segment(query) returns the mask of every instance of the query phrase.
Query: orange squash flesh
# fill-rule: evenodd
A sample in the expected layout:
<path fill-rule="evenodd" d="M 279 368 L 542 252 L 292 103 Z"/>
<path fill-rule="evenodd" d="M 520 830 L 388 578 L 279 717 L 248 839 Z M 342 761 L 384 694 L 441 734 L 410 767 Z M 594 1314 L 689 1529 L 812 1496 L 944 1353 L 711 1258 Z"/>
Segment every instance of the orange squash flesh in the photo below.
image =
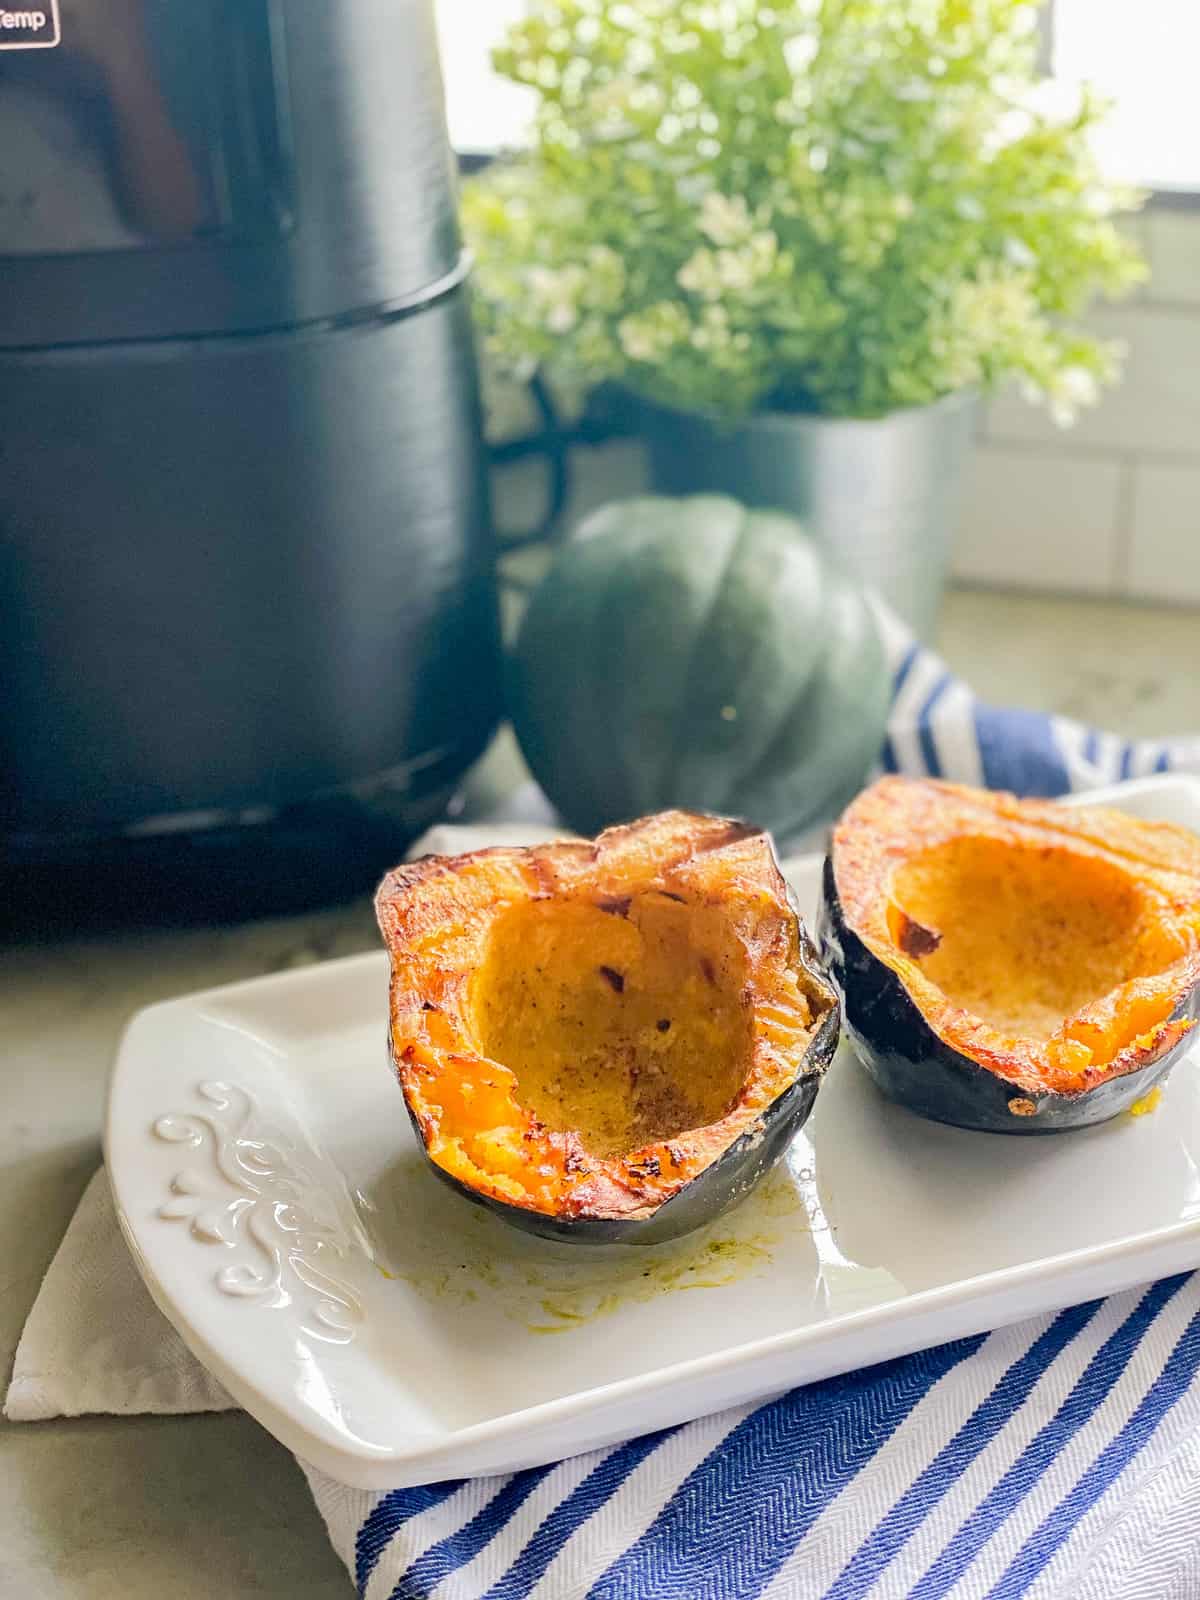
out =
<path fill-rule="evenodd" d="M 965 1056 L 1026 1091 L 1077 1095 L 1112 1077 L 1137 1071 L 1172 1050 L 1195 1022 L 1174 1012 L 1200 980 L 1200 838 L 1182 829 L 1104 808 L 1071 808 L 937 782 L 884 778 L 856 800 L 835 829 L 831 860 L 844 923 L 901 982 L 935 1036 Z"/>
<path fill-rule="evenodd" d="M 390 1048 L 408 1106 L 431 1161 L 472 1195 L 556 1218 L 639 1218 L 654 1213 L 743 1135 L 796 1078 L 817 1028 L 837 1002 L 799 957 L 797 922 L 765 834 L 723 819 L 671 812 L 604 833 L 594 842 L 562 841 L 531 849 L 497 847 L 458 857 L 430 857 L 398 868 L 382 882 L 375 906 L 391 959 Z"/>

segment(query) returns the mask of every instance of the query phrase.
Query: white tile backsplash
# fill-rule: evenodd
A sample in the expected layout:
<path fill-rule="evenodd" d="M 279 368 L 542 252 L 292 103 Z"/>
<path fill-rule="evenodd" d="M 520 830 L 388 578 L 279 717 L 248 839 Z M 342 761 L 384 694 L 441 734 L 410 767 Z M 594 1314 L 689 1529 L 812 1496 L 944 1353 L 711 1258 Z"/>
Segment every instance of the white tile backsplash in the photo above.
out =
<path fill-rule="evenodd" d="M 1144 211 L 1117 219 L 1120 231 L 1124 234 L 1137 246 L 1148 261 L 1150 254 L 1148 226 L 1148 214 Z M 1148 283 L 1142 282 L 1129 291 L 1125 303 L 1130 304 L 1145 300 L 1149 295 Z"/>
<path fill-rule="evenodd" d="M 1151 275 L 1145 296 L 1152 302 L 1161 302 L 1200 307 L 1200 211 L 1158 208 L 1144 214 L 1145 243 L 1151 266 Z"/>
<path fill-rule="evenodd" d="M 964 578 L 1006 585 L 1095 593 L 1111 587 L 1112 592 L 1200 604 L 1200 210 L 1151 207 L 1133 224 L 1151 263 L 1151 279 L 1132 302 L 1096 311 L 1090 323 L 1101 336 L 1122 340 L 1127 352 L 1123 381 L 1069 431 L 1057 428 L 1044 411 L 1028 406 L 1014 390 L 997 397 L 988 408 L 956 550 L 955 571 Z M 1007 526 L 1025 520 L 1029 534 Z"/>
<path fill-rule="evenodd" d="M 984 443 L 977 447 L 967 477 L 959 535 L 954 549 L 954 575 L 963 580 L 1038 589 L 1106 593 L 1112 591 L 1118 559 L 1118 522 L 1122 467 L 1118 462 L 1066 456 L 1047 457 Z"/>
<path fill-rule="evenodd" d="M 1200 454 L 1200 313 L 1146 304 L 1119 310 L 1099 310 L 1089 321 L 1099 336 L 1120 341 L 1127 349 L 1122 380 L 1092 409 L 1084 412 L 1071 430 L 1059 429 L 1042 409 L 1032 407 L 1010 390 L 997 397 L 990 408 L 985 430 L 989 439 L 1011 443 L 1024 442 L 1062 449 L 1143 452 L 1181 455 Z"/>
<path fill-rule="evenodd" d="M 1200 603 L 1200 463 L 1194 466 L 1152 463 L 1135 465 L 1127 574 L 1127 591 L 1138 596 L 1182 603 Z M 1197 667 L 1200 672 L 1200 636 L 1197 640 Z"/>

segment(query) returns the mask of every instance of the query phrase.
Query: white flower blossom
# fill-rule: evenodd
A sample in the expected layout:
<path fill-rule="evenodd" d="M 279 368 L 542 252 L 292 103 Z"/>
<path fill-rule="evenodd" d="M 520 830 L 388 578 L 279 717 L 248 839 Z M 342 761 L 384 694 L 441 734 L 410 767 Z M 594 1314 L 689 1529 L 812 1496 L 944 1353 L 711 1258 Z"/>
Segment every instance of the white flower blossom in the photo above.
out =
<path fill-rule="evenodd" d="M 686 292 L 706 298 L 716 298 L 720 296 L 722 286 L 714 252 L 700 247 L 679 269 L 676 275 L 676 281 Z"/>
<path fill-rule="evenodd" d="M 578 323 L 578 311 L 576 307 L 564 301 L 560 301 L 549 308 L 546 315 L 546 325 L 549 331 L 558 334 L 566 334 Z"/>
<path fill-rule="evenodd" d="M 1080 409 L 1095 404 L 1099 396 L 1099 384 L 1095 375 L 1085 368 L 1075 365 L 1066 368 L 1056 375 L 1047 386 L 1046 395 L 1051 419 L 1060 427 L 1069 427 L 1074 423 Z"/>
<path fill-rule="evenodd" d="M 752 265 L 758 277 L 766 277 L 775 268 L 778 258 L 778 238 L 771 229 L 763 229 L 751 237 L 747 244 L 744 254 Z"/>
<path fill-rule="evenodd" d="M 750 348 L 751 341 L 748 331 L 734 329 L 728 312 L 723 305 L 709 304 L 702 309 L 699 322 L 692 330 L 690 337 L 691 345 L 711 358 L 715 366 L 728 366 L 730 360 L 742 355 Z"/>
<path fill-rule="evenodd" d="M 751 231 L 752 221 L 745 199 L 739 195 L 731 197 L 712 191 L 705 195 L 701 203 L 699 222 L 700 231 L 716 246 L 736 245 L 746 239 Z"/>
<path fill-rule="evenodd" d="M 622 320 L 618 328 L 619 337 L 622 350 L 631 361 L 650 363 L 656 359 L 658 352 L 658 344 L 649 329 L 639 322 L 637 318 L 631 316 Z"/>
<path fill-rule="evenodd" d="M 588 308 L 609 311 L 620 306 L 624 297 L 627 278 L 624 260 L 616 251 L 605 245 L 594 245 L 588 250 L 585 298 Z"/>
<path fill-rule="evenodd" d="M 594 123 L 594 131 L 599 138 L 617 139 L 631 131 L 634 124 L 630 115 L 636 98 L 636 82 L 628 77 L 617 77 L 592 90 L 587 97 L 587 110 Z"/>
<path fill-rule="evenodd" d="M 571 264 L 555 270 L 537 264 L 528 270 L 527 281 L 535 311 L 549 331 L 558 334 L 568 333 L 579 321 L 581 301 L 587 280 L 583 267 Z"/>
<path fill-rule="evenodd" d="M 686 340 L 690 325 L 684 310 L 676 302 L 664 301 L 650 306 L 639 312 L 629 314 L 620 321 L 617 331 L 621 349 L 629 360 L 649 364 L 660 361 L 672 348 Z"/>
<path fill-rule="evenodd" d="M 746 292 L 771 274 L 778 260 L 778 240 L 772 230 L 763 230 L 747 238 L 740 249 L 727 248 L 714 251 L 700 247 L 676 273 L 676 282 L 686 291 L 712 301 L 719 300 L 725 292 L 736 295 Z"/>
<path fill-rule="evenodd" d="M 815 33 L 797 33 L 787 40 L 784 47 L 784 54 L 789 70 L 798 77 L 809 68 L 819 52 L 819 39 Z"/>
<path fill-rule="evenodd" d="M 747 251 L 722 250 L 716 254 L 716 268 L 720 288 L 735 294 L 742 293 L 753 287 L 758 275 L 754 262 Z"/>

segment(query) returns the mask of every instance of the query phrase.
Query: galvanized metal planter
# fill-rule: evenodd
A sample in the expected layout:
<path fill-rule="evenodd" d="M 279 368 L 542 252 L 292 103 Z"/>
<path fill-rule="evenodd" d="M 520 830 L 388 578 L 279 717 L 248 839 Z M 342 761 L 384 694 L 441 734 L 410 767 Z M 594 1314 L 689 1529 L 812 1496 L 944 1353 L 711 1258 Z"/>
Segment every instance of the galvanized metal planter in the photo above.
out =
<path fill-rule="evenodd" d="M 928 637 L 935 622 L 944 585 L 964 463 L 974 429 L 977 396 L 971 391 L 950 395 L 928 406 L 897 411 L 881 419 L 847 419 L 771 411 L 731 424 L 715 417 L 640 404 L 654 489 L 666 493 L 723 492 L 752 505 L 774 507 L 804 518 L 815 538 L 839 557 L 845 569 L 874 585 L 919 635 Z"/>

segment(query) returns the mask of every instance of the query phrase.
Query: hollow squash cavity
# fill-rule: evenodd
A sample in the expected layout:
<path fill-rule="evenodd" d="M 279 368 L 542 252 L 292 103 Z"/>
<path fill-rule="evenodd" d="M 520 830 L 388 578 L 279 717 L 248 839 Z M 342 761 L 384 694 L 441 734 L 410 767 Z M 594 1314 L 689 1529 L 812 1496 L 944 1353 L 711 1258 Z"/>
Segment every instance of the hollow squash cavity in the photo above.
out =
<path fill-rule="evenodd" d="M 922 974 L 952 1002 L 1008 1036 L 1046 1040 L 1078 1011 L 1130 980 L 1159 971 L 1179 955 L 1175 943 L 1159 936 L 1150 902 L 1135 879 L 1111 861 L 1050 845 L 1018 845 L 1006 838 L 967 836 L 954 838 L 925 851 L 900 867 L 893 880 L 889 924 L 895 942 L 919 959 Z"/>
<path fill-rule="evenodd" d="M 722 1120 L 736 1102 L 750 1068 L 752 1041 L 751 1015 L 741 998 L 746 978 L 746 954 L 718 910 L 654 892 L 633 896 L 616 906 L 585 900 L 536 900 L 514 905 L 495 919 L 471 987 L 468 1011 L 480 1054 L 504 1065 L 515 1076 L 515 1099 L 552 1132 L 576 1131 L 586 1151 L 600 1159 L 620 1156 Z"/>
<path fill-rule="evenodd" d="M 808 1115 L 837 1043 L 841 1010 L 791 901 L 767 834 L 736 820 L 671 810 L 608 830 L 594 840 L 561 839 L 528 848 L 497 846 L 455 857 L 427 856 L 394 869 L 379 887 L 375 905 L 390 957 L 390 1051 L 410 1118 L 432 1168 L 445 1182 L 516 1225 L 549 1238 L 592 1242 L 659 1242 L 700 1226 L 740 1200 L 781 1155 Z"/>
<path fill-rule="evenodd" d="M 936 781 L 886 776 L 857 797 L 836 826 L 823 886 L 822 933 L 858 1055 L 883 1092 L 923 1116 L 989 1132 L 1053 1132 L 1110 1120 L 1164 1078 L 1194 1028 L 1200 1003 L 1200 838 L 1185 829 L 1100 806 L 1071 806 Z"/>

